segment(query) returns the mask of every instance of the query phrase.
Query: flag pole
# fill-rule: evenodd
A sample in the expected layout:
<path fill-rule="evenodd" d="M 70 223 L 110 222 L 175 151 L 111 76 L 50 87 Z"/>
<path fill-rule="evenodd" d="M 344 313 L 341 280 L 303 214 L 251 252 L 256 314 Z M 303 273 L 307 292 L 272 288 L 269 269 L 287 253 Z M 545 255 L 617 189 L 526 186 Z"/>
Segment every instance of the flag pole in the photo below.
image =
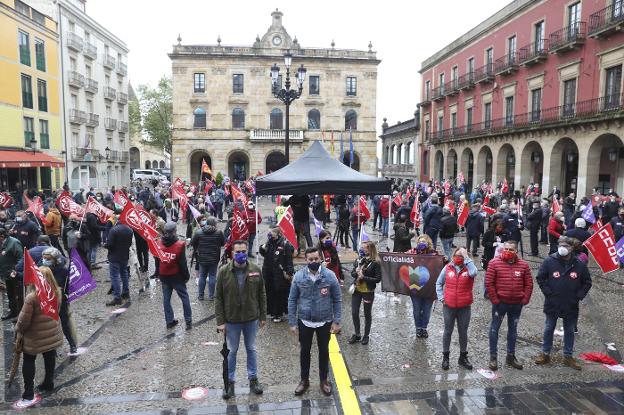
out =
<path fill-rule="evenodd" d="M 259 233 L 258 224 L 258 199 L 257 195 L 254 195 L 255 203 L 255 210 L 254 214 L 255 218 L 254 218 L 256 225 L 255 229 L 256 237 L 255 235 L 256 249 L 256 255 L 255 261 L 257 266 L 259 263 L 259 244 L 258 237 Z"/>
<path fill-rule="evenodd" d="M 358 238 L 358 251 L 361 245 L 361 236 L 362 228 L 363 224 L 360 221 L 360 211 L 361 195 L 359 195 L 357 201 L 357 219 L 358 223 L 360 226 L 360 230 Z"/>

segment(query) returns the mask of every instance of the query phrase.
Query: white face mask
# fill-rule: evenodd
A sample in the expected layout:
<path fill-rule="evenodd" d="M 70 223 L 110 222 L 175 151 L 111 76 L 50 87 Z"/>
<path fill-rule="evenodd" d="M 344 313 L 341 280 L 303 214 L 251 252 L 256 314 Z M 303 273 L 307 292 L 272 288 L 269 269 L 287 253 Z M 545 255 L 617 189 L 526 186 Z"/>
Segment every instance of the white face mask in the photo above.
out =
<path fill-rule="evenodd" d="M 569 253 L 569 249 L 565 247 L 558 247 L 558 254 L 563 257 L 567 256 Z"/>

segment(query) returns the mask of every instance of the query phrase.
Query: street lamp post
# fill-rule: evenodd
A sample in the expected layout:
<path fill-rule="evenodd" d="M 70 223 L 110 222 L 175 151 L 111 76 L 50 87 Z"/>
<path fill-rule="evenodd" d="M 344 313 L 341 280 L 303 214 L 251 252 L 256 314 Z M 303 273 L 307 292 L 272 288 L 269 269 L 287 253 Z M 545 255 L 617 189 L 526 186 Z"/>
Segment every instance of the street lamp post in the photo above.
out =
<path fill-rule="evenodd" d="M 285 154 L 286 164 L 289 164 L 289 108 L 291 103 L 300 97 L 302 92 L 306 74 L 306 70 L 303 65 L 303 64 L 298 68 L 296 77 L 297 89 L 291 89 L 290 76 L 290 69 L 292 62 L 292 54 L 288 51 L 284 56 L 284 61 L 286 69 L 286 73 L 285 88 L 279 89 L 278 91 L 279 67 L 275 64 L 272 66 L 270 75 L 271 79 L 273 95 L 285 104 L 286 109 L 285 118 Z"/>

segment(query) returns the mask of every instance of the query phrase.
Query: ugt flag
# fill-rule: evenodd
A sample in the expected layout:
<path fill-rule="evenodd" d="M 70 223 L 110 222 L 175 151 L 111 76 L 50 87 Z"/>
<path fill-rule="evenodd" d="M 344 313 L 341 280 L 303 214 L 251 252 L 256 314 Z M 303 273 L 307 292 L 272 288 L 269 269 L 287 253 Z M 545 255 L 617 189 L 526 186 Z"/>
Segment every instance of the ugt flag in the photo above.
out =
<path fill-rule="evenodd" d="M 58 311 L 59 305 L 59 301 L 56 290 L 50 285 L 45 277 L 35 263 L 27 249 L 24 249 L 24 285 L 35 285 L 40 307 L 42 314 L 46 315 L 58 321 L 59 319 Z"/>
<path fill-rule="evenodd" d="M 591 223 L 595 223 L 596 219 L 593 210 L 593 205 L 589 203 L 588 203 L 586 207 L 583 211 L 582 214 L 582 218 L 587 222 Z"/>
<path fill-rule="evenodd" d="M 604 273 L 609 273 L 618 270 L 619 268 L 620 259 L 617 253 L 616 243 L 613 231 L 611 225 L 608 223 L 602 227 L 582 244 L 588 249 Z"/>
<path fill-rule="evenodd" d="M 616 252 L 617 256 L 618 256 L 621 263 L 624 264 L 624 237 L 623 237 L 615 244 Z"/>
<path fill-rule="evenodd" d="M 96 283 L 88 269 L 80 257 L 75 248 L 72 248 L 70 254 L 69 276 L 68 291 L 68 300 L 70 303 L 84 296 L 96 288 Z"/>
<path fill-rule="evenodd" d="M 293 216 L 293 212 L 290 205 L 281 218 L 278 224 L 285 238 L 293 245 L 296 250 L 299 249 L 298 246 L 296 234 L 294 226 Z"/>

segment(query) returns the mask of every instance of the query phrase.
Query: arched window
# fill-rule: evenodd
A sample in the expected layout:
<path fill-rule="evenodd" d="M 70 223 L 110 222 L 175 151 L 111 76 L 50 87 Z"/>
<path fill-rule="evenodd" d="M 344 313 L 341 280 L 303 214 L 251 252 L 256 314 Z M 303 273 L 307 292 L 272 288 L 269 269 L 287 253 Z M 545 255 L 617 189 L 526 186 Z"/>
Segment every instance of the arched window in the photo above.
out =
<path fill-rule="evenodd" d="M 311 130 L 319 130 L 320 128 L 320 111 L 316 109 L 313 109 L 308 112 L 308 129 Z"/>
<path fill-rule="evenodd" d="M 206 128 L 206 112 L 203 108 L 199 107 L 194 110 L 193 115 L 194 113 L 194 119 L 193 128 Z"/>
<path fill-rule="evenodd" d="M 152 162 L 152 169 L 157 169 L 158 167 L 158 161 L 154 160 Z"/>
<path fill-rule="evenodd" d="M 151 162 L 148 160 L 146 160 L 145 163 L 145 167 L 146 169 L 150 169 L 151 167 Z"/>
<path fill-rule="evenodd" d="M 166 168 L 166 165 L 164 160 L 161 160 L 159 163 L 159 168 L 163 169 Z"/>
<path fill-rule="evenodd" d="M 279 130 L 283 129 L 283 114 L 281 110 L 277 108 L 275 108 L 271 111 L 270 116 L 270 129 L 275 129 Z"/>
<path fill-rule="evenodd" d="M 244 129 L 245 127 L 245 115 L 244 111 L 240 108 L 235 108 L 232 112 L 232 128 L 235 129 Z"/>
<path fill-rule="evenodd" d="M 349 129 L 353 130 L 357 130 L 357 113 L 353 110 L 349 110 L 345 115 L 345 130 L 349 130 Z"/>
<path fill-rule="evenodd" d="M 415 157 L 414 150 L 414 142 L 409 142 L 408 145 L 407 149 L 408 157 L 408 163 L 413 165 Z"/>
<path fill-rule="evenodd" d="M 398 146 L 394 145 L 392 147 L 392 164 L 397 164 L 398 156 L 397 151 L 397 147 Z"/>
<path fill-rule="evenodd" d="M 391 158 L 390 151 L 390 147 L 388 146 L 386 146 L 385 150 L 385 164 L 390 164 Z"/>

